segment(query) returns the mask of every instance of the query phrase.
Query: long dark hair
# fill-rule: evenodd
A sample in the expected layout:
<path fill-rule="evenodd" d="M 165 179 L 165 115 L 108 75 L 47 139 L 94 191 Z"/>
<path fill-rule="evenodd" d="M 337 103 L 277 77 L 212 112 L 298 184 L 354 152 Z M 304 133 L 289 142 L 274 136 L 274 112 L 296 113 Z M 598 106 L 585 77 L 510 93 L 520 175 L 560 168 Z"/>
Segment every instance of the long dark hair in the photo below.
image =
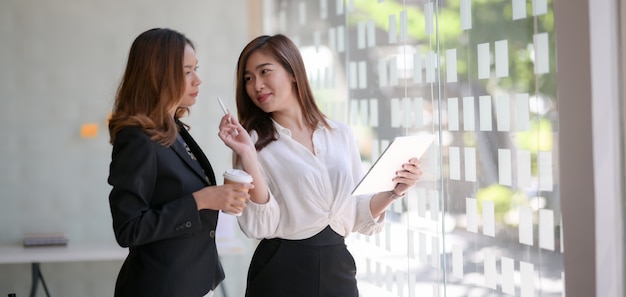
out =
<path fill-rule="evenodd" d="M 117 133 L 124 128 L 130 126 L 139 126 L 155 141 L 164 146 L 169 146 L 174 143 L 178 132 L 174 118 L 179 119 L 190 111 L 185 107 L 177 109 L 173 119 L 170 111 L 178 106 L 180 99 L 184 92 L 185 82 L 183 67 L 184 52 L 186 44 L 194 47 L 192 42 L 184 35 L 176 31 L 165 28 L 154 28 L 141 33 L 134 41 L 131 46 L 125 71 L 117 91 L 112 114 L 109 120 L 110 143 L 114 143 Z"/>
<path fill-rule="evenodd" d="M 257 37 L 246 45 L 240 54 L 237 65 L 237 72 L 236 101 L 239 121 L 247 131 L 256 130 L 259 137 L 255 145 L 258 152 L 273 141 L 277 140 L 277 134 L 271 118 L 271 114 L 265 112 L 254 104 L 252 100 L 248 95 L 246 90 L 245 75 L 247 61 L 251 54 L 257 51 L 260 51 L 271 56 L 276 59 L 287 72 L 294 76 L 298 99 L 306 124 L 314 130 L 320 123 L 330 129 L 325 117 L 316 104 L 314 96 L 309 84 L 303 60 L 299 50 L 295 44 L 287 37 L 281 34 L 270 36 L 266 35 Z"/>

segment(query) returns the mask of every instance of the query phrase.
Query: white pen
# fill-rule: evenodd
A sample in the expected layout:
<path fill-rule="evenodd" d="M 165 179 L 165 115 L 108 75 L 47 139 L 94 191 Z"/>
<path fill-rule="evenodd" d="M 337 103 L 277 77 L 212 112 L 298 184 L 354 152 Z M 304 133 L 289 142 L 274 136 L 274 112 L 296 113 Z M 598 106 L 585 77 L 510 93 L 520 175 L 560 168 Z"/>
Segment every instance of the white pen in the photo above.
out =
<path fill-rule="evenodd" d="M 229 113 L 220 97 L 218 95 L 217 97 L 218 101 L 224 113 L 225 114 L 229 114 Z M 233 134 L 235 137 L 238 136 L 238 131 L 236 130 L 234 130 Z M 228 119 L 228 123 L 231 124 L 231 120 L 229 115 Z"/>

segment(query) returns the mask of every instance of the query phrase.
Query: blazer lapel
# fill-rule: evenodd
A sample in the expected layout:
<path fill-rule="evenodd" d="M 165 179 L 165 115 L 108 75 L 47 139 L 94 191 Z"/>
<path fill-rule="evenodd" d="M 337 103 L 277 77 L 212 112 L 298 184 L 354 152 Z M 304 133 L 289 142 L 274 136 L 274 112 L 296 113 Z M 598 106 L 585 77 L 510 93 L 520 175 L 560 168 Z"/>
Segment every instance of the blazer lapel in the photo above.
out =
<path fill-rule="evenodd" d="M 174 145 L 176 153 L 184 159 L 194 170 L 198 174 L 204 179 L 205 181 L 207 177 L 209 185 L 217 185 L 214 172 L 210 163 L 208 159 L 180 121 L 176 120 L 179 128 L 179 132 L 181 136 L 192 152 L 196 158 L 197 162 L 191 160 L 190 156 L 182 145 L 178 143 Z"/>

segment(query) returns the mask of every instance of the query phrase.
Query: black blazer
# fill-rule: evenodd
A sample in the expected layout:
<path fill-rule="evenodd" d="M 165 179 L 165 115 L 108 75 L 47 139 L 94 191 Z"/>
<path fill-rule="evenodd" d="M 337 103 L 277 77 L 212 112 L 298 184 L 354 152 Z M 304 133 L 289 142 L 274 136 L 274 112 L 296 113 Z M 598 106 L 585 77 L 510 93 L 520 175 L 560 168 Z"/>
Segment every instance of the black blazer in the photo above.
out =
<path fill-rule="evenodd" d="M 168 148 L 150 140 L 149 136 L 138 127 L 123 128 L 114 141 L 108 181 L 112 188 L 109 198 L 115 236 L 119 246 L 129 247 L 129 253 L 118 275 L 115 291 L 115 297 L 131 296 L 170 297 L 199 297 L 214 289 L 225 277 L 218 257 L 215 241 L 215 233 L 219 211 L 213 210 L 198 211 L 192 193 L 204 187 L 216 184 L 213 170 L 207 158 L 185 128 L 177 121 L 181 135 L 197 159 L 193 160 L 179 141 Z"/>

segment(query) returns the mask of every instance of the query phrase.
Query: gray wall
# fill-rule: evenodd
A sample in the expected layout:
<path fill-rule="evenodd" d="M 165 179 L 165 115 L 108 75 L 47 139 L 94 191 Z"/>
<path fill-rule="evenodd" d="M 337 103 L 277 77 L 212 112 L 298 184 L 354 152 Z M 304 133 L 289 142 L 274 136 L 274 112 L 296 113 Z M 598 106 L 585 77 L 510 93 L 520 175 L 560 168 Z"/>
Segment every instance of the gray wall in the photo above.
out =
<path fill-rule="evenodd" d="M 1 0 L 0 8 L 0 137 L 3 141 L 0 150 L 0 245 L 19 244 L 24 234 L 35 232 L 66 232 L 71 244 L 88 243 L 114 243 L 108 201 L 109 186 L 106 182 L 111 148 L 106 127 L 106 119 L 112 105 L 115 89 L 123 71 L 131 41 L 140 33 L 152 27 L 169 27 L 183 32 L 196 43 L 202 83 L 199 99 L 187 122 L 192 125 L 192 132 L 211 160 L 218 174 L 229 166 L 230 153 L 217 136 L 218 119 L 221 114 L 214 96 L 220 95 L 234 111 L 234 72 L 237 55 L 248 39 L 247 4 L 246 0 L 218 1 L 111 0 L 107 1 L 81 0 Z M 43 264 L 42 269 L 52 296 L 112 296 L 114 281 L 122 261 L 55 263 Z M 234 230 L 244 247 L 242 254 L 223 256 L 230 296 L 240 296 L 253 243 Z M 13 291 L 19 296 L 27 296 L 30 285 L 30 266 L 26 264 L 2 264 L 0 268 L 0 297 Z M 95 123 L 99 130 L 95 138 L 80 138 L 81 125 Z M 38 296 L 44 296 L 41 286 Z"/>

